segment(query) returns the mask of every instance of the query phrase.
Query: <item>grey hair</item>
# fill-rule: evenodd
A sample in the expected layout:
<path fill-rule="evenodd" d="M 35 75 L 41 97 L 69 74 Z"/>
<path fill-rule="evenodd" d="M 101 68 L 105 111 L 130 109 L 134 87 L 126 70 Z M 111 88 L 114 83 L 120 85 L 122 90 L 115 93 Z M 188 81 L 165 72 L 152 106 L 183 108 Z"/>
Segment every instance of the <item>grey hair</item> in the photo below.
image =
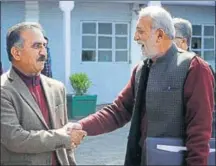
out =
<path fill-rule="evenodd" d="M 188 20 L 180 18 L 174 18 L 173 21 L 176 33 L 176 35 L 174 36 L 179 37 L 186 38 L 187 40 L 188 47 L 190 47 L 192 35 L 192 25 Z"/>
<path fill-rule="evenodd" d="M 152 20 L 152 29 L 162 29 L 171 40 L 173 40 L 175 36 L 175 30 L 171 15 L 170 13 L 163 8 L 159 6 L 147 6 L 149 7 L 142 8 L 139 14 L 139 18 L 144 17 L 150 17 Z"/>
<path fill-rule="evenodd" d="M 23 23 L 19 23 L 13 26 L 8 30 L 6 38 L 7 48 L 8 57 L 9 61 L 12 61 L 12 57 L 13 57 L 11 54 L 11 48 L 15 46 L 21 48 L 23 47 L 24 40 L 22 39 L 20 35 L 24 30 L 31 29 L 37 29 L 41 30 L 42 33 L 43 31 L 43 30 L 40 24 L 35 22 L 21 22 Z"/>

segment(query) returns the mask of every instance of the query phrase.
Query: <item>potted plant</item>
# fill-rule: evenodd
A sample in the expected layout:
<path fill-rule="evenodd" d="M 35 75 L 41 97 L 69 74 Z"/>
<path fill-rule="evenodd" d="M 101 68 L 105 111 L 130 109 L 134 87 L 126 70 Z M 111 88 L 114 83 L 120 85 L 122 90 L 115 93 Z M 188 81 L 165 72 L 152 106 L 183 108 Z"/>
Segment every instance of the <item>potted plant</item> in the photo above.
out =
<path fill-rule="evenodd" d="M 74 94 L 72 95 L 68 95 L 67 98 L 68 106 L 68 110 L 69 118 L 82 117 L 84 117 L 95 112 L 96 111 L 96 107 L 97 95 L 93 95 L 87 94 L 88 89 L 89 89 L 92 84 L 87 74 L 85 73 L 74 73 L 69 77 L 70 81 L 71 84 L 74 91 Z"/>

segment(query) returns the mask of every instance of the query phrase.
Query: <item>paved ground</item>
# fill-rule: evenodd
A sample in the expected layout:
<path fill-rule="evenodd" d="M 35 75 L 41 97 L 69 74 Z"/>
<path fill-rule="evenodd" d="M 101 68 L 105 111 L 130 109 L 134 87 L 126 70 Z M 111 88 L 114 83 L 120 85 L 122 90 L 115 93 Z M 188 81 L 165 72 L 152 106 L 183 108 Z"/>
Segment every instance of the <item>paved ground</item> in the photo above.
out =
<path fill-rule="evenodd" d="M 76 149 L 75 154 L 76 159 L 78 165 L 123 165 L 124 163 L 124 159 L 126 150 L 127 138 L 130 125 L 131 124 L 128 124 L 122 128 L 110 133 L 98 136 L 92 137 L 86 137 L 81 145 Z M 97 110 L 98 110 L 105 105 L 100 105 L 102 106 L 97 106 Z M 77 120 L 73 120 L 71 121 L 75 121 Z"/>
<path fill-rule="evenodd" d="M 76 159 L 78 165 L 123 165 L 124 163 L 124 158 L 126 150 L 127 138 L 129 128 L 130 124 L 128 124 L 122 128 L 110 133 L 92 137 L 86 137 L 81 145 L 76 149 L 75 154 Z M 97 107 L 100 108 L 101 106 Z"/>
<path fill-rule="evenodd" d="M 93 137 L 86 137 L 83 142 L 77 149 L 75 153 L 76 158 L 78 166 L 79 165 L 123 165 L 124 163 L 124 158 L 126 150 L 127 137 L 129 125 L 128 125 L 124 127 L 111 133 Z"/>

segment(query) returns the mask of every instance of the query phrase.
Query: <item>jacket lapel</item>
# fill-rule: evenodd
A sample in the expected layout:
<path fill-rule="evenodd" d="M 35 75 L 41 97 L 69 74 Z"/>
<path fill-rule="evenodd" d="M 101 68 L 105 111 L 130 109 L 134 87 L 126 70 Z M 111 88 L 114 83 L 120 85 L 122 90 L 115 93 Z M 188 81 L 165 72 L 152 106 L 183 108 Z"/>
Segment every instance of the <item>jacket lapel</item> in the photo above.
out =
<path fill-rule="evenodd" d="M 32 109 L 44 125 L 47 129 L 49 129 L 48 125 L 47 125 L 39 107 L 29 90 L 25 83 L 22 80 L 15 72 L 13 69 L 10 69 L 9 74 L 9 78 L 13 80 L 13 85 L 26 103 L 28 103 L 28 104 Z"/>
<path fill-rule="evenodd" d="M 52 128 L 56 128 L 55 123 L 55 114 L 53 110 L 55 106 L 53 93 L 51 87 L 51 85 L 46 81 L 46 77 L 42 75 L 41 76 L 41 81 L 43 88 L 45 96 L 45 97 L 47 100 L 47 104 L 49 112 L 51 124 Z"/>

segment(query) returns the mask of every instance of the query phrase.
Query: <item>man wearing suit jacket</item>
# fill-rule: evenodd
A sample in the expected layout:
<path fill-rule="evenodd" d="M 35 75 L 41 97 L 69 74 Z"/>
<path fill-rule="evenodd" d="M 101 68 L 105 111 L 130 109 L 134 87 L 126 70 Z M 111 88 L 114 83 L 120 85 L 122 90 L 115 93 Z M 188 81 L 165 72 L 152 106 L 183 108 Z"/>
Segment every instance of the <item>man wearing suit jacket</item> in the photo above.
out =
<path fill-rule="evenodd" d="M 10 28 L 7 34 L 7 53 L 12 65 L 11 69 L 1 76 L 1 165 L 75 165 L 74 153 L 74 149 L 81 141 L 85 134 L 76 124 L 68 123 L 68 120 L 66 106 L 66 94 L 64 86 L 61 82 L 47 77 L 41 74 L 45 62 L 47 58 L 46 43 L 43 35 L 43 31 L 40 25 L 36 23 L 26 23 L 20 23 Z"/>

